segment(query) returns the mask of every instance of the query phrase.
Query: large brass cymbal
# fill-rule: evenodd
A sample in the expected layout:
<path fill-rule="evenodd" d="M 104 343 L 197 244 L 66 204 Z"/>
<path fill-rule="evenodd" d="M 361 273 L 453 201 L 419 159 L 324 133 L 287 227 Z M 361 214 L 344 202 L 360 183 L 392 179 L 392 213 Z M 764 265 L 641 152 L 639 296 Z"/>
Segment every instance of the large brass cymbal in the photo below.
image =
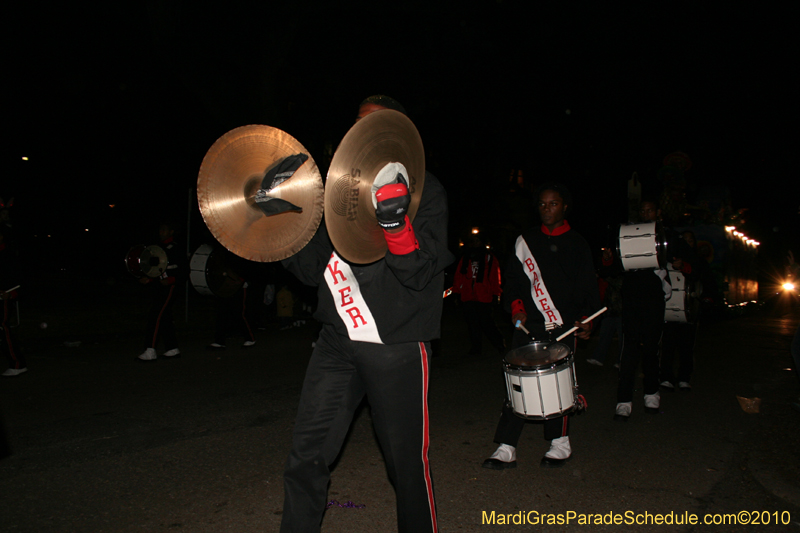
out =
<path fill-rule="evenodd" d="M 201 165 L 198 178 L 198 203 L 204 220 L 216 239 L 230 251 L 243 258 L 262 262 L 277 261 L 291 256 L 304 247 L 314 235 L 321 221 L 324 206 L 323 199 L 324 194 L 321 176 L 317 166 L 310 154 L 295 138 L 280 130 L 266 125 L 247 125 L 230 131 L 218 139 L 208 151 Z M 255 202 L 254 197 L 267 171 L 287 157 L 304 152 L 309 158 L 291 177 L 271 191 L 272 196 L 281 198 L 301 208 L 302 212 L 291 211 L 267 217 Z"/>
<path fill-rule="evenodd" d="M 411 201 L 408 216 L 413 221 L 419 206 L 424 184 L 425 170 L 424 150 L 419 133 L 410 119 L 400 112 L 386 109 L 371 113 L 360 120 L 350 129 L 341 142 L 332 159 L 325 186 L 325 221 L 330 238 L 338 253 L 351 262 L 361 264 L 371 263 L 384 257 L 387 247 L 382 229 L 378 224 L 372 199 L 371 187 L 377 174 L 387 163 L 396 162 L 402 163 L 407 168 Z"/>

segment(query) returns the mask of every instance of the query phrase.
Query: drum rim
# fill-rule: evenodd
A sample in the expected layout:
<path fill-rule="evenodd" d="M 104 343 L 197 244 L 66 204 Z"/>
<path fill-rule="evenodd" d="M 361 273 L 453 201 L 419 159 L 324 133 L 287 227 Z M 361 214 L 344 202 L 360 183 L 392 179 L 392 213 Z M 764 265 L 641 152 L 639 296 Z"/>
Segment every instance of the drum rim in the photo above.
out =
<path fill-rule="evenodd" d="M 521 369 L 546 369 L 547 367 L 556 366 L 573 357 L 573 350 L 565 343 L 558 341 L 540 341 L 536 340 L 529 343 L 518 346 L 508 351 L 503 358 L 503 365 L 508 364 L 509 366 Z M 519 349 L 536 344 L 541 344 L 549 346 L 557 344 L 565 347 L 567 351 L 567 355 L 555 361 L 538 365 L 521 365 L 513 363 L 507 360 L 508 355 Z"/>
<path fill-rule="evenodd" d="M 558 368 L 565 365 L 569 366 L 572 362 L 572 355 L 571 353 L 555 362 L 537 366 L 527 366 L 515 365 L 504 360 L 503 363 L 504 368 L 514 371 L 534 373 L 541 375 L 546 375 L 554 372 Z"/>

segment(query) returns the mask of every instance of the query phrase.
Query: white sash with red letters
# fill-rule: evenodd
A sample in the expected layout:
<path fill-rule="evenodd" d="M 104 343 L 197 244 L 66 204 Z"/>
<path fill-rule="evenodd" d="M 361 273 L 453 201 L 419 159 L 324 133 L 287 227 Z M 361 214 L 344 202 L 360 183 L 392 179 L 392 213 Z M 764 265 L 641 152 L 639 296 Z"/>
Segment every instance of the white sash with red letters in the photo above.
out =
<path fill-rule="evenodd" d="M 360 287 L 350 266 L 335 253 L 334 251 L 325 269 L 324 277 L 333 298 L 336 309 L 347 330 L 350 339 L 356 341 L 384 344 L 381 339 L 373 316 L 361 292 Z"/>
<path fill-rule="evenodd" d="M 560 313 L 554 305 L 544 282 L 540 269 L 523 237 L 519 236 L 515 245 L 515 252 L 517 257 L 521 262 L 525 273 L 531 281 L 531 296 L 539 311 L 545 319 L 545 322 L 552 322 L 563 326 L 563 320 Z"/>

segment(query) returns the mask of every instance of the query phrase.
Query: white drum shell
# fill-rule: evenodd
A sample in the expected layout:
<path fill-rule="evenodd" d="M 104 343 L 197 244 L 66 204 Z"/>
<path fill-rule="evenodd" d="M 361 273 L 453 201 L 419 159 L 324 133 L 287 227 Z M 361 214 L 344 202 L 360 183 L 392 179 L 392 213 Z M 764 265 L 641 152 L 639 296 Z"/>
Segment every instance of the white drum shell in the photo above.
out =
<path fill-rule="evenodd" d="M 214 249 L 212 245 L 202 244 L 192 256 L 190 262 L 190 280 L 194 288 L 201 294 L 209 296 L 213 296 L 214 294 L 208 285 L 207 279 L 207 267 L 209 259 Z"/>
<path fill-rule="evenodd" d="M 656 222 L 625 224 L 620 225 L 618 241 L 618 250 L 624 271 L 661 268 L 659 264 L 659 237 Z"/>
<path fill-rule="evenodd" d="M 678 322 L 685 323 L 689 321 L 688 315 L 689 297 L 687 293 L 687 287 L 685 275 L 680 271 L 668 269 L 672 289 L 672 293 L 665 305 L 665 322 Z"/>
<path fill-rule="evenodd" d="M 504 368 L 508 397 L 513 410 L 517 415 L 527 419 L 538 420 L 545 420 L 562 416 L 573 409 L 575 405 L 575 386 L 576 382 L 573 358 L 571 354 L 548 368 L 523 368 L 504 362 Z"/>

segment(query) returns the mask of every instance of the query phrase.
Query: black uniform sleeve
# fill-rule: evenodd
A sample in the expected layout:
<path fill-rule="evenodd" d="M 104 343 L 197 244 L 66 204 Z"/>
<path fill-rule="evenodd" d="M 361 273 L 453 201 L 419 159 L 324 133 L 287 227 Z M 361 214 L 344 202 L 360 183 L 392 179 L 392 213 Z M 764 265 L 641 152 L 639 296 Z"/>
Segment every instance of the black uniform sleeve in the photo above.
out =
<path fill-rule="evenodd" d="M 282 265 L 293 274 L 305 285 L 314 286 L 318 286 L 323 277 L 324 271 L 333 251 L 333 247 L 329 238 L 325 224 L 323 219 L 323 221 L 315 234 L 307 245 L 294 255 L 281 261 Z"/>

